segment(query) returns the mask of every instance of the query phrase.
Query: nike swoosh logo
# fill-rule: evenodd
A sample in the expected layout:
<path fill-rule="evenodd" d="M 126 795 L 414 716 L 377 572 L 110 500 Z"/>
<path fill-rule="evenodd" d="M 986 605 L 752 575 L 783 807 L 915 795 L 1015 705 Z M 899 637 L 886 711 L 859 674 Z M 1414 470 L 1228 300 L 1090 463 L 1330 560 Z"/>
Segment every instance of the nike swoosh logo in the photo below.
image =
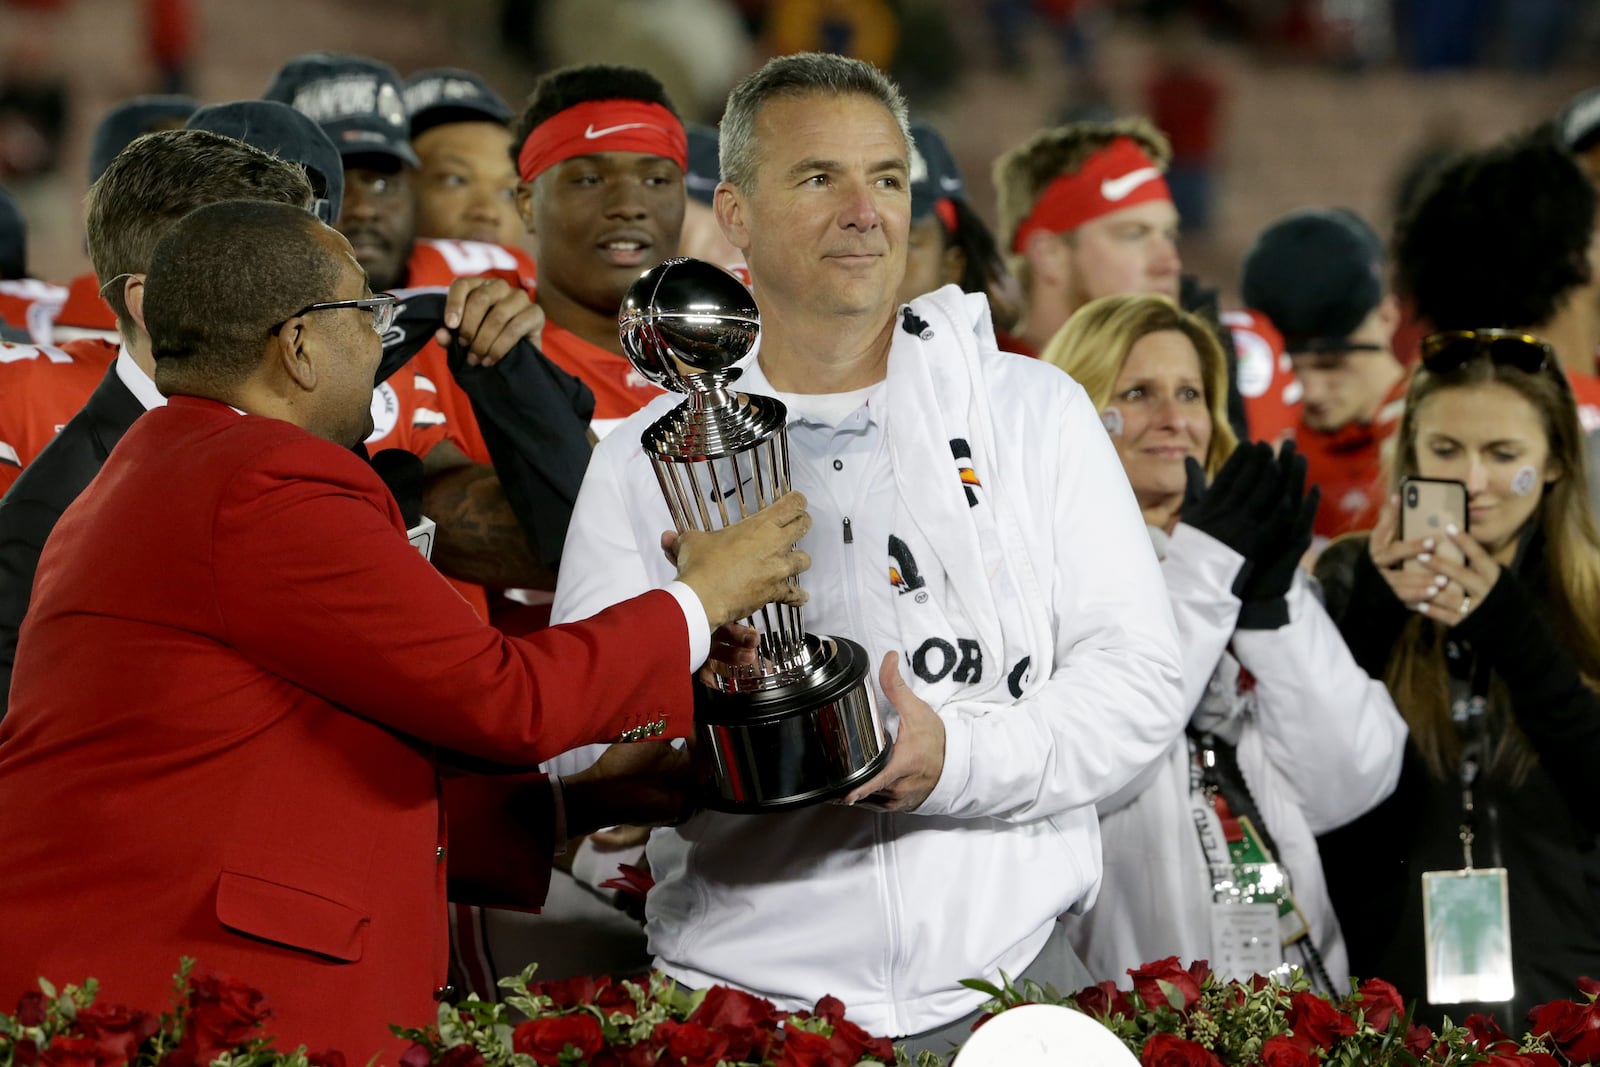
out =
<path fill-rule="evenodd" d="M 1138 169 L 1115 179 L 1104 179 L 1100 187 L 1102 197 L 1106 200 L 1114 202 L 1124 199 L 1140 186 L 1161 176 L 1161 170 L 1152 166 Z"/>
<path fill-rule="evenodd" d="M 585 139 L 597 139 L 620 131 L 637 128 L 652 128 L 652 124 L 644 123 L 629 123 L 612 126 L 596 130 L 591 123 L 586 128 L 584 135 Z"/>

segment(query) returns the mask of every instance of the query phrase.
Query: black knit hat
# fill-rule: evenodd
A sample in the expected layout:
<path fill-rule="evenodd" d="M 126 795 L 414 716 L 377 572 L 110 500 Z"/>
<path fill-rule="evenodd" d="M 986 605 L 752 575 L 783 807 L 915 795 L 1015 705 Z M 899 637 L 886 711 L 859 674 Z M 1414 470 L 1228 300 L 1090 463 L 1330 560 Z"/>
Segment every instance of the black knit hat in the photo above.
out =
<path fill-rule="evenodd" d="M 1366 222 L 1349 210 L 1315 208 L 1297 211 L 1276 220 L 1259 235 L 1243 261 L 1240 288 L 1245 305 L 1266 316 L 1284 337 L 1287 352 L 1338 351 L 1349 348 L 1348 340 L 1384 296 L 1382 241 Z"/>

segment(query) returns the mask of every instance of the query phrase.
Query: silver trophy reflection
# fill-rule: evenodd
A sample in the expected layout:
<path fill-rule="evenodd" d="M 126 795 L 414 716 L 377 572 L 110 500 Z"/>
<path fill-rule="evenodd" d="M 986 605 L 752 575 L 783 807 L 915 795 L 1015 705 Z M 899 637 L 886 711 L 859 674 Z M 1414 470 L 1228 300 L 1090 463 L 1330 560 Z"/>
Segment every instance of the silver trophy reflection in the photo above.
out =
<path fill-rule="evenodd" d="M 772 503 L 791 488 L 785 406 L 774 398 L 735 392 L 729 387 L 741 373 L 735 365 L 754 348 L 760 329 L 758 308 L 746 287 L 731 275 L 704 261 L 674 258 L 646 272 L 631 287 L 618 313 L 622 344 L 632 364 L 649 380 L 687 396 L 687 400 L 651 425 L 641 438 L 678 530 L 715 531 Z M 745 621 L 760 634 L 756 664 L 718 667 L 712 685 L 696 683 L 697 760 L 709 808 L 737 812 L 768 812 L 838 797 L 874 774 L 887 762 L 891 745 L 868 685 L 870 666 L 866 650 L 850 639 L 805 633 L 800 608 L 771 603 Z"/>

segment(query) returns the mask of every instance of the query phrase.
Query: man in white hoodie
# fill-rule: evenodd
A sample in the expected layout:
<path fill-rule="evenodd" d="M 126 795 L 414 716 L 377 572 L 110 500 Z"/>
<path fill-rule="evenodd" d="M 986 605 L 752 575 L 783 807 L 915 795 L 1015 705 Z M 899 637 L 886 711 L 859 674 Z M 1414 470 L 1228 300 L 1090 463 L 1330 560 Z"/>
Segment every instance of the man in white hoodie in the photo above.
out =
<path fill-rule="evenodd" d="M 1184 720 L 1174 624 L 1137 507 L 1094 409 L 1080 387 L 1051 367 L 997 350 L 985 300 L 950 287 L 897 306 L 910 214 L 905 104 L 894 85 L 867 63 L 805 53 L 774 59 L 735 88 L 722 123 L 718 223 L 749 264 L 763 321 L 759 354 L 746 362 L 739 390 L 778 396 L 787 406 L 792 478 L 811 503 L 806 629 L 854 638 L 879 665 L 876 696 L 897 731 L 892 759 L 881 773 L 837 802 L 771 816 L 703 813 L 651 839 L 647 930 L 658 966 L 687 985 L 732 984 L 796 1009 L 832 993 L 866 1029 L 947 1053 L 984 998 L 959 980 L 1025 974 L 1070 990 L 1088 979 L 1058 928 L 1057 915 L 1092 903 L 1101 870 L 1095 803 L 1127 783 L 1179 736 Z M 639 443 L 641 431 L 681 399 L 663 396 L 600 442 L 575 509 L 555 605 L 556 619 L 581 618 L 644 587 L 666 562 L 656 544 L 666 507 Z"/>

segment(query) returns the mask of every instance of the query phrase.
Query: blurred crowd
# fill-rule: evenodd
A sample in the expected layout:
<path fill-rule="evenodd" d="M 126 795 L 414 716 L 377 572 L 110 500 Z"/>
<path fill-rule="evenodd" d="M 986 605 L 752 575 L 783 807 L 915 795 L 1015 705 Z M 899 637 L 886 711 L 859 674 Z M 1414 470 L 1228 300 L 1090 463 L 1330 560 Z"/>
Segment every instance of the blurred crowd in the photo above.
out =
<path fill-rule="evenodd" d="M 994 204 L 976 203 L 947 140 L 882 71 L 919 78 L 898 39 L 914 4 L 744 3 L 738 28 L 775 56 L 724 100 L 611 53 L 550 71 L 515 105 L 471 69 L 396 70 L 365 56 L 309 52 L 285 61 L 257 99 L 204 103 L 177 93 L 129 98 L 98 119 L 91 150 L 84 276 L 39 279 L 28 272 L 29 221 L 0 187 L 0 811 L 18 820 L 74 751 L 106 745 L 107 782 L 151 755 L 134 729 L 98 732 L 61 635 L 95 609 L 92 519 L 140 476 L 127 457 L 170 398 L 207 397 L 254 416 L 257 396 L 197 356 L 270 347 L 288 396 L 342 394 L 341 421 L 297 423 L 372 460 L 408 530 L 428 529 L 432 565 L 495 640 L 538 642 L 686 573 L 659 537 L 672 524 L 637 441 L 675 401 L 624 354 L 617 309 L 640 275 L 680 255 L 715 263 L 749 288 L 766 324 L 737 388 L 782 398 L 812 532 L 803 539 L 813 622 L 868 646 L 897 737 L 892 764 L 842 803 L 771 816 L 696 811 L 670 748 L 620 770 L 615 745 L 536 752 L 574 799 L 538 899 L 500 900 L 450 884 L 448 995 L 479 991 L 537 959 L 548 977 L 660 967 L 693 987 L 727 982 L 791 1006 L 839 993 L 870 1027 L 936 1050 L 958 1039 L 978 1001 L 958 980 L 1021 973 L 1071 989 L 1174 954 L 1235 976 L 1305 974 L 1319 990 L 1344 992 L 1351 976 L 1389 979 L 1431 1019 L 1488 1009 L 1514 1024 L 1600 966 L 1596 814 L 1586 789 L 1600 752 L 1600 191 L 1600 88 L 1486 148 L 1440 152 L 1417 164 L 1389 233 L 1340 204 L 1305 204 L 1262 229 L 1227 280 L 1187 272 L 1178 237 L 1206 226 L 1220 91 L 1175 37 L 1139 116 L 1085 107 L 993 159 Z M 1292 40 L 1334 65 L 1550 63 L 1578 26 L 1576 5 L 1323 2 L 1201 4 L 1187 14 L 1242 38 Z M 284 873 L 316 905 L 239 887 L 229 851 L 213 914 L 185 916 L 185 937 L 240 936 L 286 957 L 360 963 L 360 945 L 334 930 L 359 903 Z M 1044 24 L 1083 77 L 1109 4 L 989 2 L 984 7 L 1002 58 Z M 17 855 L 19 898 L 59 899 L 72 865 L 46 825 L 33 823 Z M 354 315 L 375 367 L 323 362 L 312 310 Z M 318 276 L 323 252 L 358 265 L 340 289 L 267 310 L 256 296 Z M 466 761 L 534 762 L 461 726 Z M 562 4 L 505 3 L 506 27 L 534 25 Z M 154 672 L 139 690 L 154 730 L 171 695 Z M 144 618 L 96 654 L 153 648 Z M 227 719 L 233 676 L 188 711 Z M 422 712 L 389 728 L 445 751 Z M 302 260 L 270 247 L 309 217 Z M 319 674 L 305 685 L 337 708 L 359 707 Z M 161 535 L 121 529 L 136 563 Z M 291 655 L 262 661 L 275 678 L 300 679 Z M 184 513 L 186 485 L 168 484 L 163 506 Z M 579 817 L 597 779 L 611 799 Z M 349 672 L 389 669 L 376 652 Z"/>

